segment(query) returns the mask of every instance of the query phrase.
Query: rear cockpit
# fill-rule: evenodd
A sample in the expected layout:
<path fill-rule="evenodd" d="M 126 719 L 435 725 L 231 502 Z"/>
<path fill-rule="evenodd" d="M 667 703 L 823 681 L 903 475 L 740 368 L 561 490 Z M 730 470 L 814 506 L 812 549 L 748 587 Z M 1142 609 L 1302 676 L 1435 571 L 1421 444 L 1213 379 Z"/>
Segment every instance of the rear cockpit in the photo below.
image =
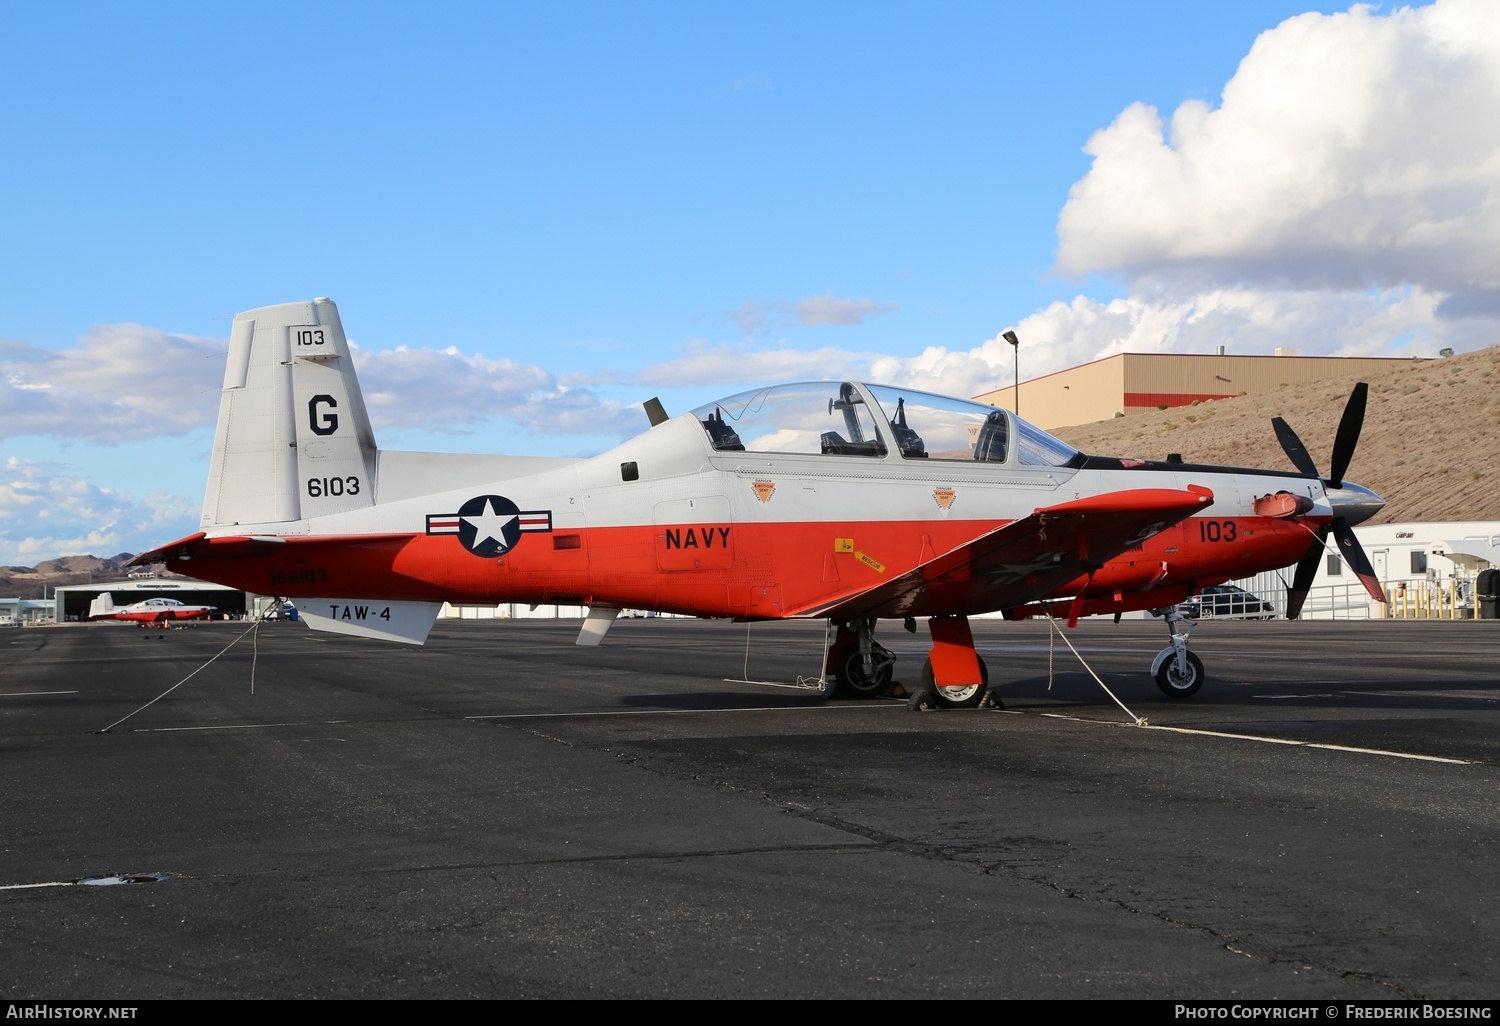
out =
<path fill-rule="evenodd" d="M 1015 466 L 1072 467 L 1085 458 L 1074 448 L 1009 412 L 966 400 L 890 386 L 837 382 L 807 382 L 766 387 L 728 397 L 693 410 L 715 451 L 973 462 Z"/>

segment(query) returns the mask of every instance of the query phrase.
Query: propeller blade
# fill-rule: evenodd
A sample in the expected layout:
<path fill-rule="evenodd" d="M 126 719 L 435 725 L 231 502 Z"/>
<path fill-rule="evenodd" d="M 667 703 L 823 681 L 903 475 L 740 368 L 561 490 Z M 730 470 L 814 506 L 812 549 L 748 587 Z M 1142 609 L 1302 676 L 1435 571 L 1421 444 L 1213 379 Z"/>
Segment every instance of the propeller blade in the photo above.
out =
<path fill-rule="evenodd" d="M 1294 430 L 1281 417 L 1274 417 L 1271 423 L 1284 450 L 1295 467 L 1302 473 L 1316 477 L 1321 477 L 1314 462 Z"/>
<path fill-rule="evenodd" d="M 1336 434 L 1330 465 L 1329 485 L 1336 489 L 1342 487 L 1344 474 L 1351 460 L 1361 432 L 1367 401 L 1368 385 L 1361 381 L 1352 390 Z"/>
<path fill-rule="evenodd" d="M 1288 620 L 1295 620 L 1299 616 L 1317 573 L 1323 555 L 1327 529 L 1317 531 L 1316 539 L 1298 563 L 1292 586 L 1288 589 L 1286 615 Z"/>
<path fill-rule="evenodd" d="M 1386 602 L 1386 597 L 1377 579 L 1371 563 L 1359 543 L 1351 527 L 1343 517 L 1338 517 L 1330 525 L 1346 562 L 1358 577 L 1372 598 L 1378 602 Z"/>

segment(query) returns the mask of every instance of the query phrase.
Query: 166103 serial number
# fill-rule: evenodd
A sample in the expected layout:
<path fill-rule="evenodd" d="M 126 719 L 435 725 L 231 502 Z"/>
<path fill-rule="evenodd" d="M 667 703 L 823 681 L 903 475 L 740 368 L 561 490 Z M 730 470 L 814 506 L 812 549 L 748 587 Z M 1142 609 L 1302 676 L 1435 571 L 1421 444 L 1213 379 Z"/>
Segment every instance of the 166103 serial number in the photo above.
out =
<path fill-rule="evenodd" d="M 279 571 L 271 571 L 270 578 L 272 584 L 309 584 L 326 583 L 329 579 L 328 571 L 324 568 L 308 568 Z"/>

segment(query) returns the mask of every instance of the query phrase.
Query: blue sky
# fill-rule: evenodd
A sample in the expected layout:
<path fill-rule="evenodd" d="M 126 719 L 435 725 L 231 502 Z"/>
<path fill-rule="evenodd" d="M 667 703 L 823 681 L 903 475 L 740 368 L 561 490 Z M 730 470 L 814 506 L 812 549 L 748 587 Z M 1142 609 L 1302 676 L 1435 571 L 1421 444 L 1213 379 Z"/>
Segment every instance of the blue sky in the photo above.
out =
<path fill-rule="evenodd" d="M 646 425 L 637 403 L 659 394 L 673 413 L 762 381 L 858 375 L 969 395 L 1010 383 L 1010 353 L 997 334 L 1020 329 L 1023 378 L 1123 350 L 1268 352 L 1425 354 L 1500 341 L 1500 126 L 1500 22 L 1484 0 L 1445 0 L 1413 8 L 1278 3 L 618 4 L 7 5 L 0 8 L 0 239 L 0 564 L 29 564 L 67 552 L 137 550 L 195 530 L 230 317 L 254 306 L 327 295 L 338 301 L 385 448 L 589 454 Z"/>

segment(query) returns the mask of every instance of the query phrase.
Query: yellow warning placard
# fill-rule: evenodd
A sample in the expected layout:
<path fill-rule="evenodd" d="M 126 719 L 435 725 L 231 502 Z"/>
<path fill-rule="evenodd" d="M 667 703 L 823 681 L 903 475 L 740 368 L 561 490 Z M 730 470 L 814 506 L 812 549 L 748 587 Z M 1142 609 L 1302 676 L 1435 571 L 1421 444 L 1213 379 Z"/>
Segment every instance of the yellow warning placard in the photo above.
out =
<path fill-rule="evenodd" d="M 854 554 L 858 560 L 880 573 L 886 572 L 886 565 L 862 551 L 856 551 Z"/>

